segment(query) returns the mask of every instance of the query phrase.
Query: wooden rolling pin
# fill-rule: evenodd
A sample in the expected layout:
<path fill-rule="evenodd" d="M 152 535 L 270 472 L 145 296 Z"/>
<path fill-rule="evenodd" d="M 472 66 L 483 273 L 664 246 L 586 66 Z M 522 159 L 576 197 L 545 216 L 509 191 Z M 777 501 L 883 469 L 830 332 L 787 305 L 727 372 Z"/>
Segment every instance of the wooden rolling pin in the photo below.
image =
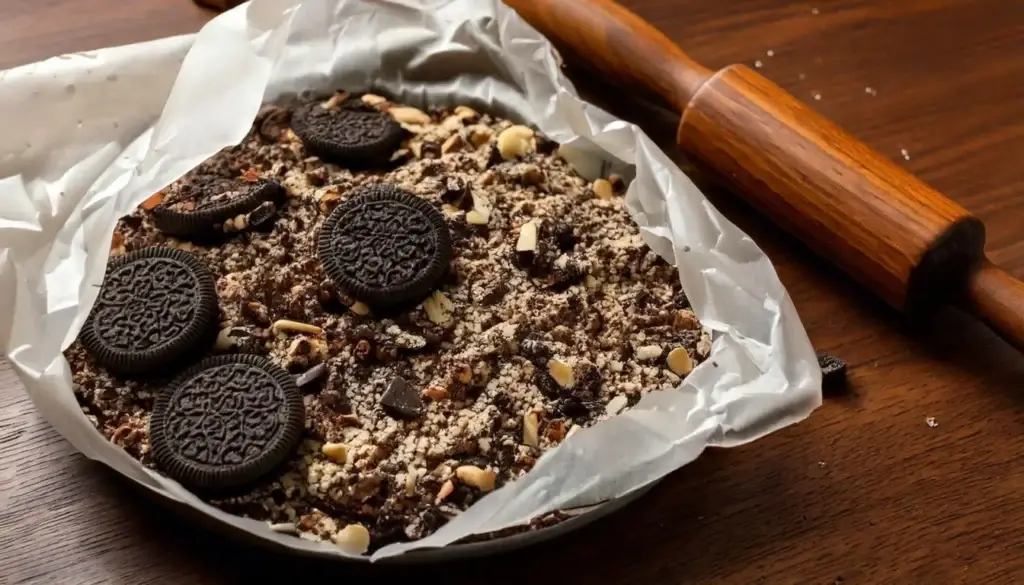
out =
<path fill-rule="evenodd" d="M 736 64 L 714 72 L 697 63 L 650 24 L 610 0 L 504 0 L 559 48 L 570 62 L 578 62 L 623 86 L 657 94 L 683 115 L 676 135 L 680 147 L 728 180 L 754 206 L 899 310 L 916 313 L 953 302 L 977 316 L 1018 349 L 1024 350 L 1024 284 L 991 263 L 984 255 L 985 226 L 966 210 L 877 153 L 750 68 Z"/>

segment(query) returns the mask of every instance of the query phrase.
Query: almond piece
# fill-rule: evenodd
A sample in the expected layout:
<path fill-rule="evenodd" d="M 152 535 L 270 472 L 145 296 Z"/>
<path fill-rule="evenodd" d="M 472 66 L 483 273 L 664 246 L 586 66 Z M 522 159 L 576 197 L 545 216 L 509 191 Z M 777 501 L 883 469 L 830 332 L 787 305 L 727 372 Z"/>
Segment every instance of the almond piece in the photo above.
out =
<path fill-rule="evenodd" d="M 533 411 L 528 411 L 523 418 L 523 444 L 532 447 L 539 447 L 539 417 L 537 412 Z"/>
<path fill-rule="evenodd" d="M 538 234 L 538 226 L 535 220 L 531 220 L 520 227 L 519 235 L 516 246 L 516 252 L 536 252 L 537 248 Z"/>
<path fill-rule="evenodd" d="M 472 109 L 466 106 L 457 106 L 454 110 L 454 114 L 459 118 L 466 121 L 478 119 L 479 113 Z"/>
<path fill-rule="evenodd" d="M 496 475 L 495 471 L 482 469 L 478 467 L 470 465 L 459 466 L 455 471 L 456 477 L 465 484 L 475 487 L 485 492 L 491 491 L 495 488 Z"/>
<path fill-rule="evenodd" d="M 670 352 L 667 357 L 667 364 L 672 372 L 680 376 L 684 376 L 690 373 L 693 369 L 693 362 L 685 348 L 677 347 Z"/>
<path fill-rule="evenodd" d="M 439 504 L 445 500 L 449 496 L 453 493 L 454 489 L 454 484 L 450 478 L 442 485 L 436 497 L 435 502 L 437 504 Z"/>
<path fill-rule="evenodd" d="M 599 178 L 593 182 L 592 189 L 597 197 L 600 199 L 611 199 L 615 193 L 612 185 L 607 179 Z"/>
<path fill-rule="evenodd" d="M 450 300 L 444 294 L 439 291 L 435 291 L 430 297 L 423 301 L 423 308 L 429 320 L 434 323 L 440 325 L 445 325 L 451 321 L 451 314 L 453 306 Z"/>
<path fill-rule="evenodd" d="M 158 191 L 145 200 L 141 205 L 142 208 L 146 210 L 151 210 L 161 203 L 164 197 L 164 193 L 162 191 Z"/>
<path fill-rule="evenodd" d="M 605 408 L 606 413 L 610 416 L 614 416 L 623 410 L 628 404 L 628 399 L 625 395 L 621 394 L 611 399 L 607 404 Z"/>
<path fill-rule="evenodd" d="M 641 361 L 650 361 L 659 358 L 662 354 L 663 350 L 661 346 L 655 345 L 648 345 L 646 346 L 642 346 L 636 349 L 636 358 Z"/>
<path fill-rule="evenodd" d="M 351 553 L 358 554 L 363 554 L 368 550 L 370 542 L 370 535 L 367 529 L 362 525 L 353 523 L 346 526 L 335 534 L 333 538 L 334 543 Z"/>
<path fill-rule="evenodd" d="M 385 97 L 379 95 L 367 93 L 361 97 L 361 101 L 367 104 L 372 106 L 376 106 L 384 103 L 388 101 Z"/>
<path fill-rule="evenodd" d="M 508 128 L 499 134 L 497 142 L 498 149 L 503 159 L 510 160 L 524 156 L 534 150 L 534 131 L 528 127 L 520 125 L 516 125 Z"/>
<path fill-rule="evenodd" d="M 369 315 L 371 312 L 370 307 L 366 304 L 360 301 L 355 301 L 353 304 L 349 305 L 349 309 L 356 315 L 365 316 Z"/>
<path fill-rule="evenodd" d="M 563 388 L 569 388 L 573 386 L 575 382 L 573 370 L 571 366 L 561 361 L 554 359 L 550 359 L 547 364 L 549 373 L 556 383 Z"/>
<path fill-rule="evenodd" d="M 394 117 L 399 123 L 415 126 L 429 124 L 432 120 L 426 113 L 416 108 L 405 106 L 389 108 L 388 113 Z"/>
<path fill-rule="evenodd" d="M 341 463 L 345 463 L 347 460 L 347 455 L 348 451 L 346 445 L 341 443 L 329 443 L 324 444 L 321 449 L 322 454 L 336 462 Z"/>
<path fill-rule="evenodd" d="M 317 326 L 300 322 L 284 319 L 273 322 L 271 328 L 274 333 L 282 333 L 286 332 L 297 333 L 305 333 L 317 335 L 323 334 L 323 329 Z"/>
<path fill-rule="evenodd" d="M 684 309 L 677 311 L 673 318 L 673 324 L 677 329 L 692 330 L 699 329 L 700 325 L 696 315 L 690 310 Z"/>
<path fill-rule="evenodd" d="M 455 133 L 442 143 L 441 150 L 442 155 L 451 153 L 462 149 L 465 144 L 465 141 L 460 134 Z"/>
<path fill-rule="evenodd" d="M 432 400 L 436 401 L 445 400 L 448 396 L 448 390 L 439 386 L 430 386 L 422 391 L 423 396 Z"/>

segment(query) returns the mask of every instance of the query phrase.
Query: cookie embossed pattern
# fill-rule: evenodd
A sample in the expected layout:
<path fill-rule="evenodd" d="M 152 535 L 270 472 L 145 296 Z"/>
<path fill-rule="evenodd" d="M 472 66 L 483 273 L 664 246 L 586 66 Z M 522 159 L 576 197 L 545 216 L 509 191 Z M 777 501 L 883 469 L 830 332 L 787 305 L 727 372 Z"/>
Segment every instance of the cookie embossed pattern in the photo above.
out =
<path fill-rule="evenodd" d="M 692 460 L 706 447 L 742 444 L 805 417 L 820 401 L 820 370 L 792 305 L 764 254 L 715 210 L 644 134 L 576 98 L 547 42 L 500 3 L 440 0 L 412 9 L 405 3 L 350 0 L 258 0 L 215 19 L 200 35 L 100 51 L 87 72 L 65 62 L 53 97 L 46 64 L 6 77 L 35 98 L 24 117 L 41 119 L 49 99 L 115 125 L 54 130 L 62 145 L 15 154 L 26 173 L 60 163 L 84 183 L 57 187 L 30 173 L 0 201 L 0 283 L 18 308 L 0 319 L 0 340 L 40 412 L 81 451 L 160 495 L 262 542 L 305 554 L 350 558 L 368 550 L 379 561 L 414 551 L 425 558 L 449 558 L 479 544 L 457 544 L 517 532 L 556 534 L 568 509 L 617 501 Z M 152 250 L 183 254 L 208 271 L 214 292 L 211 325 L 171 371 L 114 371 L 86 347 L 88 316 L 115 282 L 104 267 Z M 217 442 L 172 432 L 177 451 L 194 465 L 266 462 L 236 481 L 201 483 L 160 455 L 160 404 L 204 355 L 208 360 L 261 359 L 290 390 L 252 395 L 234 405 L 261 404 L 252 444 L 221 392 L 237 383 L 204 377 L 203 399 L 217 415 L 206 420 Z M 375 256 L 357 246 L 321 249 L 323 229 L 362 195 L 381 188 L 400 193 L 423 212 L 406 246 L 376 246 L 381 265 L 367 273 L 345 262 Z M 151 89 L 115 107 L 93 83 L 114 74 L 120 83 Z M 330 130 L 354 115 L 376 146 L 352 155 L 350 133 Z M 305 141 L 299 107 L 323 122 Z M 403 283 L 409 297 L 392 305 L 380 291 Z M 297 441 L 282 431 L 297 412 L 302 422 Z M 382 243 L 397 234 L 380 225 L 367 231 Z M 96 155 L 96 144 L 117 143 L 115 158 Z M 222 445 L 216 459 L 187 441 Z M 435 66 L 465 74 L 434 77 Z M 40 222 L 53 208 L 63 221 Z M 15 124 L 11 136 L 32 130 Z M 387 263 L 406 267 L 391 275 Z"/>

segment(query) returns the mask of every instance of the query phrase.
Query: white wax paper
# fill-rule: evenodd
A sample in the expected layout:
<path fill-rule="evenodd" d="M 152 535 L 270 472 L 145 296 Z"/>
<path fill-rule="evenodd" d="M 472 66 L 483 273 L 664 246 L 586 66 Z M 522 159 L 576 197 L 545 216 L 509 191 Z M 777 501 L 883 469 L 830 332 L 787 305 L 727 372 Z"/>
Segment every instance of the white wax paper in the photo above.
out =
<path fill-rule="evenodd" d="M 286 548 L 343 551 L 328 543 L 315 543 L 271 532 L 264 523 L 235 517 L 208 506 L 174 482 L 148 470 L 97 432 L 75 403 L 68 364 L 61 352 L 74 340 L 98 292 L 116 219 L 220 149 L 242 139 L 262 102 L 304 90 L 378 90 L 415 106 L 468 104 L 531 124 L 562 144 L 566 157 L 586 176 L 620 164 L 633 179 L 626 196 L 630 211 L 652 249 L 679 267 L 683 287 L 701 321 L 714 332 L 713 354 L 675 390 L 649 393 L 632 410 L 576 434 L 540 459 L 530 474 L 490 494 L 427 539 L 384 547 L 375 560 L 423 547 L 441 547 L 469 534 L 499 530 L 554 510 L 591 504 L 626 494 L 694 460 L 706 447 L 740 445 L 806 417 L 820 402 L 820 371 L 803 327 L 770 262 L 750 238 L 717 213 L 690 180 L 638 129 L 581 100 L 559 69 L 552 46 L 513 11 L 495 0 L 255 0 L 216 18 L 197 34 L 61 57 L 0 73 L 0 342 L 38 409 L 77 449 L 145 487 Z"/>

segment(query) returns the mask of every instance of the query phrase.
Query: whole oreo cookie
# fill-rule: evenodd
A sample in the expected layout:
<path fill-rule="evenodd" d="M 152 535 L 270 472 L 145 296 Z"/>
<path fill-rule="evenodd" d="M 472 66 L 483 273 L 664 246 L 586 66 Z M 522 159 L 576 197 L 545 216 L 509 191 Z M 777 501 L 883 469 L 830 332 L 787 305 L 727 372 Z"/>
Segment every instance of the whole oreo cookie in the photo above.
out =
<path fill-rule="evenodd" d="M 334 209 L 322 225 L 318 243 L 318 257 L 325 272 L 337 287 L 357 299 L 377 307 L 389 307 L 417 299 L 427 294 L 446 273 L 452 256 L 451 236 L 442 214 L 427 202 L 393 185 L 375 184 L 360 188 L 348 200 Z"/>
<path fill-rule="evenodd" d="M 292 454 L 301 440 L 305 417 L 302 395 L 291 375 L 265 358 L 254 355 L 237 354 L 208 358 L 182 374 L 156 398 L 150 422 L 149 437 L 154 459 L 159 469 L 186 486 L 209 491 L 229 489 L 250 484 L 273 470 Z"/>
<path fill-rule="evenodd" d="M 291 121 L 292 129 L 302 142 L 307 151 L 326 161 L 348 166 L 359 167 L 379 166 L 387 163 L 404 138 L 404 130 L 391 116 L 371 108 L 346 105 L 325 108 L 319 101 L 302 105 L 293 113 Z"/>
<path fill-rule="evenodd" d="M 166 198 L 152 210 L 155 225 L 162 233 L 179 237 L 201 239 L 244 230 L 255 223 L 247 216 L 258 209 L 261 220 L 267 221 L 267 209 L 275 209 L 284 201 L 285 193 L 280 184 L 275 181 L 264 179 L 247 180 L 219 177 L 196 177 L 177 193 Z"/>
<path fill-rule="evenodd" d="M 98 362 L 113 372 L 126 375 L 147 373 L 172 367 L 205 348 L 205 342 L 211 342 L 218 315 L 218 305 L 213 276 L 193 254 L 172 248 L 152 247 L 133 252 L 112 261 L 107 270 L 98 298 L 83 328 L 80 338 L 82 344 Z"/>

